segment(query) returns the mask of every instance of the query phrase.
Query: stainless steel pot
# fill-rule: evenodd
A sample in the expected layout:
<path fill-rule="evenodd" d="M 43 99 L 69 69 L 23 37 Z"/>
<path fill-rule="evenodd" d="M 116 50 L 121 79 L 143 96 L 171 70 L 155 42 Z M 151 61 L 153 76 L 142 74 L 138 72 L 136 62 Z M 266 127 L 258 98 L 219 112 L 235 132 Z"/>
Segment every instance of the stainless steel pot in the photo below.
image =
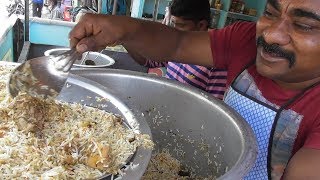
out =
<path fill-rule="evenodd" d="M 156 143 L 156 152 L 164 148 L 168 149 L 173 156 L 181 161 L 183 165 L 187 167 L 197 174 L 205 177 L 211 175 L 219 179 L 240 179 L 247 173 L 254 163 L 257 155 L 257 147 L 255 137 L 250 127 L 240 115 L 221 101 L 198 89 L 170 80 L 140 73 L 122 70 L 102 69 L 73 69 L 72 73 L 94 81 L 109 89 L 119 99 L 130 108 L 136 118 L 145 119 L 151 128 L 153 138 Z M 129 179 L 138 179 L 138 177 L 131 176 Z"/>

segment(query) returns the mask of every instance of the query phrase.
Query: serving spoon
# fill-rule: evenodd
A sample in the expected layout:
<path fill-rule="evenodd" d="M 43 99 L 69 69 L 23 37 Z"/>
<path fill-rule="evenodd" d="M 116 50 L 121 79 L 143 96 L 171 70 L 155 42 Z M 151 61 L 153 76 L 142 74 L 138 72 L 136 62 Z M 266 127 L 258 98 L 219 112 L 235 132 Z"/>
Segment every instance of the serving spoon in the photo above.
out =
<path fill-rule="evenodd" d="M 76 60 L 81 58 L 81 54 L 74 49 L 72 49 L 57 55 L 40 57 L 28 60 L 21 64 L 16 68 L 12 72 L 9 79 L 8 90 L 11 96 L 13 97 L 17 96 L 21 91 L 35 97 L 46 98 L 54 98 L 58 95 L 65 84 L 67 80 L 69 72 L 73 64 Z"/>

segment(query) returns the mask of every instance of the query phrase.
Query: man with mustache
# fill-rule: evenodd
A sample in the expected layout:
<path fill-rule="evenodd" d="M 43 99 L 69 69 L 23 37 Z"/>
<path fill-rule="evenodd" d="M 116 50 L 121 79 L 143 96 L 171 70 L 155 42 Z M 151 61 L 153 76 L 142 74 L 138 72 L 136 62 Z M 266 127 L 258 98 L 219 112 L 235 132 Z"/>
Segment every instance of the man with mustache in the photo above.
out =
<path fill-rule="evenodd" d="M 318 107 L 320 103 L 320 50 L 320 0 L 268 0 L 265 12 L 256 24 L 244 22 L 234 24 L 223 29 L 206 32 L 184 32 L 160 24 L 138 20 L 126 17 L 95 15 L 86 15 L 75 27 L 70 34 L 71 47 L 77 47 L 78 52 L 83 52 L 87 50 L 97 50 L 103 48 L 107 45 L 121 44 L 135 50 L 146 57 L 160 61 L 168 59 L 174 59 L 178 62 L 220 68 L 228 70 L 227 82 L 228 90 L 224 97 L 224 101 L 242 115 L 251 126 L 256 136 L 258 143 L 258 155 L 256 163 L 244 179 L 320 179 L 320 111 Z"/>

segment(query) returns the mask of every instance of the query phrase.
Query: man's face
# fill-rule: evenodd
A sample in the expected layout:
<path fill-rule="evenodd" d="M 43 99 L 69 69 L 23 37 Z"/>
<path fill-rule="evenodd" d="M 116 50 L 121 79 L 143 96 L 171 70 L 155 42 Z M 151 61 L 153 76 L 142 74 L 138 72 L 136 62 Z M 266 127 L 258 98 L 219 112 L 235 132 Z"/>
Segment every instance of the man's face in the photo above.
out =
<path fill-rule="evenodd" d="M 197 23 L 194 21 L 190 20 L 186 20 L 180 17 L 175 16 L 171 16 L 170 23 L 171 26 L 179 30 L 186 31 L 202 31 L 207 30 L 207 25 L 204 26 L 203 23 L 203 21 L 201 21 Z"/>
<path fill-rule="evenodd" d="M 263 16 L 259 20 L 257 24 L 257 41 L 258 47 L 256 63 L 258 72 L 264 76 L 280 82 L 289 83 L 314 82 L 320 79 L 320 0 L 268 0 L 266 10 Z"/>

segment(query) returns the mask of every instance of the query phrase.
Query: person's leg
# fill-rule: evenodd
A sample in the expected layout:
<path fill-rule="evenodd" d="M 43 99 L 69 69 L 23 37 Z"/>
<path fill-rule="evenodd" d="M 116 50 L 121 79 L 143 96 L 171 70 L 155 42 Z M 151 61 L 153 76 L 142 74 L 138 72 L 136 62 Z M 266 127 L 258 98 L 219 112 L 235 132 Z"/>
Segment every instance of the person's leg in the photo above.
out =
<path fill-rule="evenodd" d="M 37 2 L 37 7 L 36 16 L 39 17 L 39 4 Z"/>
<path fill-rule="evenodd" d="M 36 17 L 37 15 L 37 3 L 34 3 L 33 1 L 32 5 L 33 11 L 32 15 L 33 13 L 33 17 Z"/>
<path fill-rule="evenodd" d="M 41 17 L 42 13 L 43 4 L 39 4 L 38 7 L 38 17 L 42 18 Z"/>

